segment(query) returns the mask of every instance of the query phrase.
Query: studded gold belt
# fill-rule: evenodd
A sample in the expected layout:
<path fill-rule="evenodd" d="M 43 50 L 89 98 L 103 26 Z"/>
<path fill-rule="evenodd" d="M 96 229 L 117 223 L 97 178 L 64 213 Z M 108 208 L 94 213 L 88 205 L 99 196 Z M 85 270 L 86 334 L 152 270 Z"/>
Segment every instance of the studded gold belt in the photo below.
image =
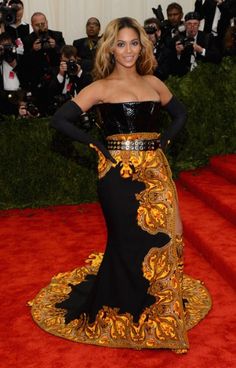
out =
<path fill-rule="evenodd" d="M 108 150 L 138 150 L 142 151 L 155 150 L 160 147 L 160 140 L 158 139 L 144 139 L 124 140 L 114 140 L 110 139 L 108 140 L 107 141 L 107 146 Z"/>

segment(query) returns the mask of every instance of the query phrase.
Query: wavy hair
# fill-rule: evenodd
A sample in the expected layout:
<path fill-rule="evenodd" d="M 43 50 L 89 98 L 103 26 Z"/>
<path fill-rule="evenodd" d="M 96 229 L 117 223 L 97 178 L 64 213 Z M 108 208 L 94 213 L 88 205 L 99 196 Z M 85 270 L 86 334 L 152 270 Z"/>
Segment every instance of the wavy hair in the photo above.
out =
<path fill-rule="evenodd" d="M 153 48 L 152 44 L 149 40 L 143 27 L 139 24 L 137 20 L 129 17 L 123 17 L 111 21 L 107 26 L 104 32 L 102 37 L 99 41 L 98 47 L 96 55 L 93 73 L 94 80 L 102 79 L 107 77 L 113 72 L 115 65 L 114 58 L 112 54 L 112 50 L 115 46 L 117 39 L 119 31 L 124 28 L 133 28 L 138 35 L 141 45 L 141 52 L 136 64 L 137 72 L 141 75 L 153 74 L 153 71 L 157 65 L 156 60 L 153 54 Z"/>

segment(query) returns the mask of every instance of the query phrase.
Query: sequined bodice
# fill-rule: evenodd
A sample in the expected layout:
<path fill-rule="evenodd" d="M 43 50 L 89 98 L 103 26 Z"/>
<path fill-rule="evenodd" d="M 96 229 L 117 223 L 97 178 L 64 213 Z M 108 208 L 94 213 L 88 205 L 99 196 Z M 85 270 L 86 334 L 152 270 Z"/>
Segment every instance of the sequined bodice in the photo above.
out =
<path fill-rule="evenodd" d="M 122 134 L 141 132 L 150 132 L 157 131 L 158 127 L 157 122 L 157 117 L 159 109 L 160 103 L 157 101 L 146 101 L 142 102 L 134 102 L 112 103 L 105 103 L 97 105 L 100 117 L 100 125 L 103 132 L 106 136 L 117 134 Z"/>

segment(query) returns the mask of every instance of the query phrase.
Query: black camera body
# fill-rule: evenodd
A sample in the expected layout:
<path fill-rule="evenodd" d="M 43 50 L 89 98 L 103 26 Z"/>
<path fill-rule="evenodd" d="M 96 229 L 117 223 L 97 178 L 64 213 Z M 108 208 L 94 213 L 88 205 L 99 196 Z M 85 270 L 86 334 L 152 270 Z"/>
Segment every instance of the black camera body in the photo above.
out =
<path fill-rule="evenodd" d="M 181 43 L 183 47 L 185 51 L 186 50 L 190 52 L 194 51 L 193 50 L 193 48 L 194 38 L 179 34 L 176 38 L 176 42 Z"/>
<path fill-rule="evenodd" d="M 27 92 L 29 93 L 26 93 L 25 100 L 26 105 L 25 106 L 26 109 L 31 116 L 35 117 L 39 116 L 39 111 L 38 107 L 34 104 L 33 98 L 31 92 Z"/>
<path fill-rule="evenodd" d="M 36 106 L 31 102 L 26 102 L 26 109 L 29 113 L 30 115 L 34 117 L 38 117 L 39 115 L 39 111 L 37 107 L 38 106 Z"/>
<path fill-rule="evenodd" d="M 70 60 L 66 62 L 67 66 L 67 74 L 70 76 L 77 75 L 78 71 L 78 67 L 77 62 L 73 60 Z"/>
<path fill-rule="evenodd" d="M 192 48 L 193 47 L 194 39 L 195 38 L 187 37 L 183 37 L 181 40 L 181 44 L 183 45 L 184 49 L 188 48 Z"/>
<path fill-rule="evenodd" d="M 6 26 L 13 24 L 16 22 L 16 18 L 17 6 L 11 7 L 7 6 L 7 1 L 2 1 L 4 2 L 0 2 L 0 25 L 3 24 Z"/>
<path fill-rule="evenodd" d="M 17 53 L 16 48 L 15 46 L 10 44 L 5 44 L 7 45 L 0 45 L 0 62 L 2 62 L 4 60 L 9 63 L 10 63 L 17 58 Z"/>
<path fill-rule="evenodd" d="M 161 5 L 158 5 L 157 8 L 152 8 L 152 10 L 158 20 L 162 23 L 164 21 L 164 17 Z"/>
<path fill-rule="evenodd" d="M 42 49 L 46 50 L 50 48 L 51 48 L 50 43 L 49 41 L 50 37 L 47 31 L 39 31 L 38 35 L 39 41 L 41 44 Z"/>
<path fill-rule="evenodd" d="M 144 28 L 146 33 L 150 35 L 151 34 L 155 34 L 155 33 L 157 30 L 157 28 L 153 26 L 149 25 L 146 25 L 148 26 L 144 26 L 146 27 Z"/>

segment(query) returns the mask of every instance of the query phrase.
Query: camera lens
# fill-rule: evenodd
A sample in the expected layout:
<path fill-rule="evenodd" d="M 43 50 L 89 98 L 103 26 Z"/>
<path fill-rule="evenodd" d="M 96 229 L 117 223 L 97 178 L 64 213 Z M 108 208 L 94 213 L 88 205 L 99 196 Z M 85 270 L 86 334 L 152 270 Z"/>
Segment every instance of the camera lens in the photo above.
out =
<path fill-rule="evenodd" d="M 32 103 L 28 102 L 30 103 L 27 103 L 26 108 L 27 110 L 30 114 L 31 115 L 34 117 L 37 117 L 39 113 L 39 111 L 37 107 Z"/>
<path fill-rule="evenodd" d="M 147 26 L 144 28 L 147 34 L 154 34 L 157 30 L 157 28 L 153 26 Z"/>
<path fill-rule="evenodd" d="M 74 60 L 70 60 L 68 61 L 67 62 L 67 73 L 70 75 L 74 75 L 76 74 L 78 70 L 78 66 Z"/>

